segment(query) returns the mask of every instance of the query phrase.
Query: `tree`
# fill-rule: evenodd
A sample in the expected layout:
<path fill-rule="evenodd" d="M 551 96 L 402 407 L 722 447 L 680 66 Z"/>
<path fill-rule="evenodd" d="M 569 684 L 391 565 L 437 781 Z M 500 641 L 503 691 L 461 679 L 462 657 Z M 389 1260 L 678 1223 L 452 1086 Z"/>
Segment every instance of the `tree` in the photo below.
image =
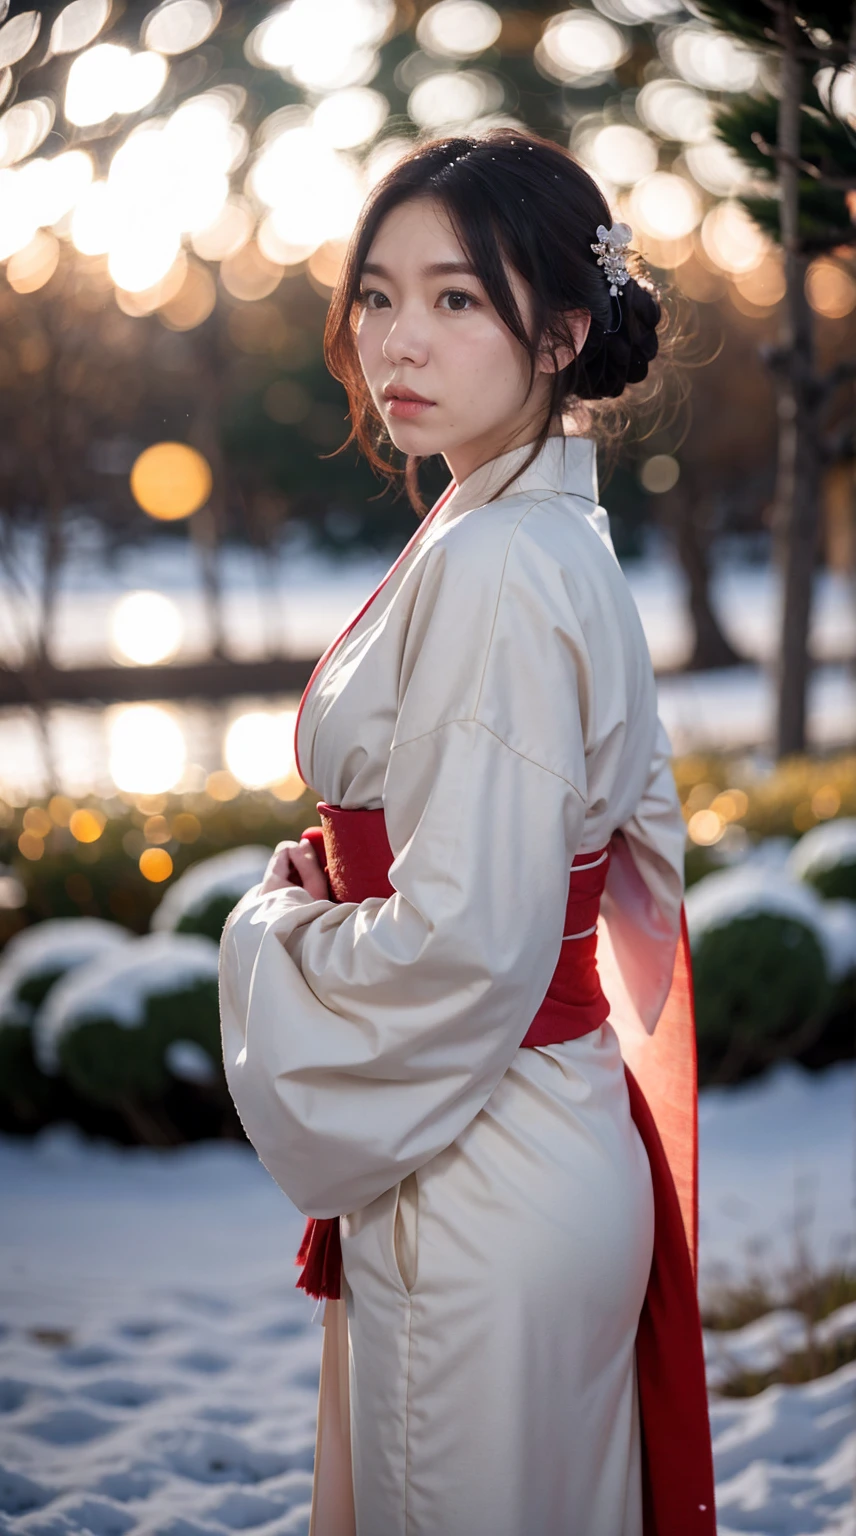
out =
<path fill-rule="evenodd" d="M 821 376 L 817 370 L 813 318 L 806 291 L 807 266 L 819 253 L 846 254 L 856 245 L 856 112 L 856 4 L 849 10 L 842 0 L 825 0 L 802 7 L 793 0 L 696 0 L 695 11 L 717 28 L 765 50 L 777 67 L 776 91 L 741 97 L 717 114 L 718 135 L 750 167 L 761 190 L 741 199 L 750 215 L 783 249 L 786 285 L 779 342 L 765 354 L 775 376 L 778 401 L 776 528 L 783 589 L 782 629 L 778 664 L 776 750 L 779 757 L 804 750 L 806 742 L 806 704 L 810 667 L 808 640 L 819 533 L 821 472 L 837 449 L 823 434 L 825 412 L 839 386 L 856 372 L 852 359 Z"/>

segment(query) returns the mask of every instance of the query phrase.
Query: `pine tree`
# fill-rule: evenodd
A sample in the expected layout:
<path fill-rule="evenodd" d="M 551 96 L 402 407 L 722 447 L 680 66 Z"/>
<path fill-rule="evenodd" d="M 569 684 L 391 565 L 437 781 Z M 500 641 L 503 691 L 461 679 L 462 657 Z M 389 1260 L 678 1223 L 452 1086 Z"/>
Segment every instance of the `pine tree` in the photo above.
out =
<path fill-rule="evenodd" d="M 856 4 L 833 0 L 803 6 L 791 0 L 696 0 L 692 10 L 713 26 L 765 52 L 776 69 L 776 90 L 738 97 L 716 115 L 718 136 L 750 167 L 757 190 L 741 199 L 750 215 L 783 249 L 786 284 L 779 344 L 765 355 L 776 378 L 779 426 L 776 501 L 776 534 L 784 597 L 778 666 L 776 748 L 778 758 L 804 750 L 806 742 L 806 700 L 810 670 L 808 646 L 814 571 L 819 537 L 821 474 L 831 450 L 822 437 L 825 408 L 841 384 L 856 373 L 856 359 L 820 376 L 816 367 L 813 318 L 804 283 L 809 262 L 820 253 L 848 253 L 856 243 Z"/>

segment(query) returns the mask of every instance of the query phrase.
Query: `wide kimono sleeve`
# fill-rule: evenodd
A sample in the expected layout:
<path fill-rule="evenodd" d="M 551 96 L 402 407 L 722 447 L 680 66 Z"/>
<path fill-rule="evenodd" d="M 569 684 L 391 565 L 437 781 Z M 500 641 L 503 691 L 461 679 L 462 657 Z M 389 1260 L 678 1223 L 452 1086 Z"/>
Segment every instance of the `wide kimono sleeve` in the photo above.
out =
<path fill-rule="evenodd" d="M 220 1003 L 226 1077 L 247 1133 L 275 1180 L 305 1214 L 324 1218 L 361 1208 L 452 1143 L 481 1110 L 511 1063 L 545 994 L 560 952 L 571 862 L 579 847 L 585 808 L 585 761 L 577 686 L 582 640 L 554 562 L 526 533 L 524 510 L 514 518 L 505 509 L 478 509 L 442 533 L 424 558 L 402 655 L 398 714 L 382 791 L 392 862 L 393 896 L 339 904 L 312 899 L 302 888 L 247 894 L 228 918 L 221 942 Z"/>

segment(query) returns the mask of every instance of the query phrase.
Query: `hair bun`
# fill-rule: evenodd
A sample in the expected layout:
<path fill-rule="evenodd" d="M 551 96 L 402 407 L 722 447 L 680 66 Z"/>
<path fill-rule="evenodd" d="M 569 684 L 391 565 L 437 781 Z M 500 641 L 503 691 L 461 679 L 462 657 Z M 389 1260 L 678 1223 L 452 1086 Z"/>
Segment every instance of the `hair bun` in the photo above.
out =
<path fill-rule="evenodd" d="M 574 392 L 580 399 L 618 398 L 627 386 L 643 381 L 658 350 L 657 328 L 661 315 L 661 306 L 655 295 L 631 276 L 621 289 L 619 301 L 621 313 L 620 326 L 613 332 L 608 332 L 593 322 L 579 359 L 578 381 Z"/>

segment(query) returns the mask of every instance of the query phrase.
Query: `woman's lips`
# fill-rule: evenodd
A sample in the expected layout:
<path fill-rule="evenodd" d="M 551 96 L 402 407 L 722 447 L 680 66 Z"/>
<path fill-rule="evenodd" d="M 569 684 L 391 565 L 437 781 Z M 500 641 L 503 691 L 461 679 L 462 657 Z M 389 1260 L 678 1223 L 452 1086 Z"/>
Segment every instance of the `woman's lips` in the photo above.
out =
<path fill-rule="evenodd" d="M 386 402 L 389 414 L 392 416 L 410 418 L 414 417 L 433 407 L 434 402 L 420 401 L 396 397 L 389 397 Z"/>

